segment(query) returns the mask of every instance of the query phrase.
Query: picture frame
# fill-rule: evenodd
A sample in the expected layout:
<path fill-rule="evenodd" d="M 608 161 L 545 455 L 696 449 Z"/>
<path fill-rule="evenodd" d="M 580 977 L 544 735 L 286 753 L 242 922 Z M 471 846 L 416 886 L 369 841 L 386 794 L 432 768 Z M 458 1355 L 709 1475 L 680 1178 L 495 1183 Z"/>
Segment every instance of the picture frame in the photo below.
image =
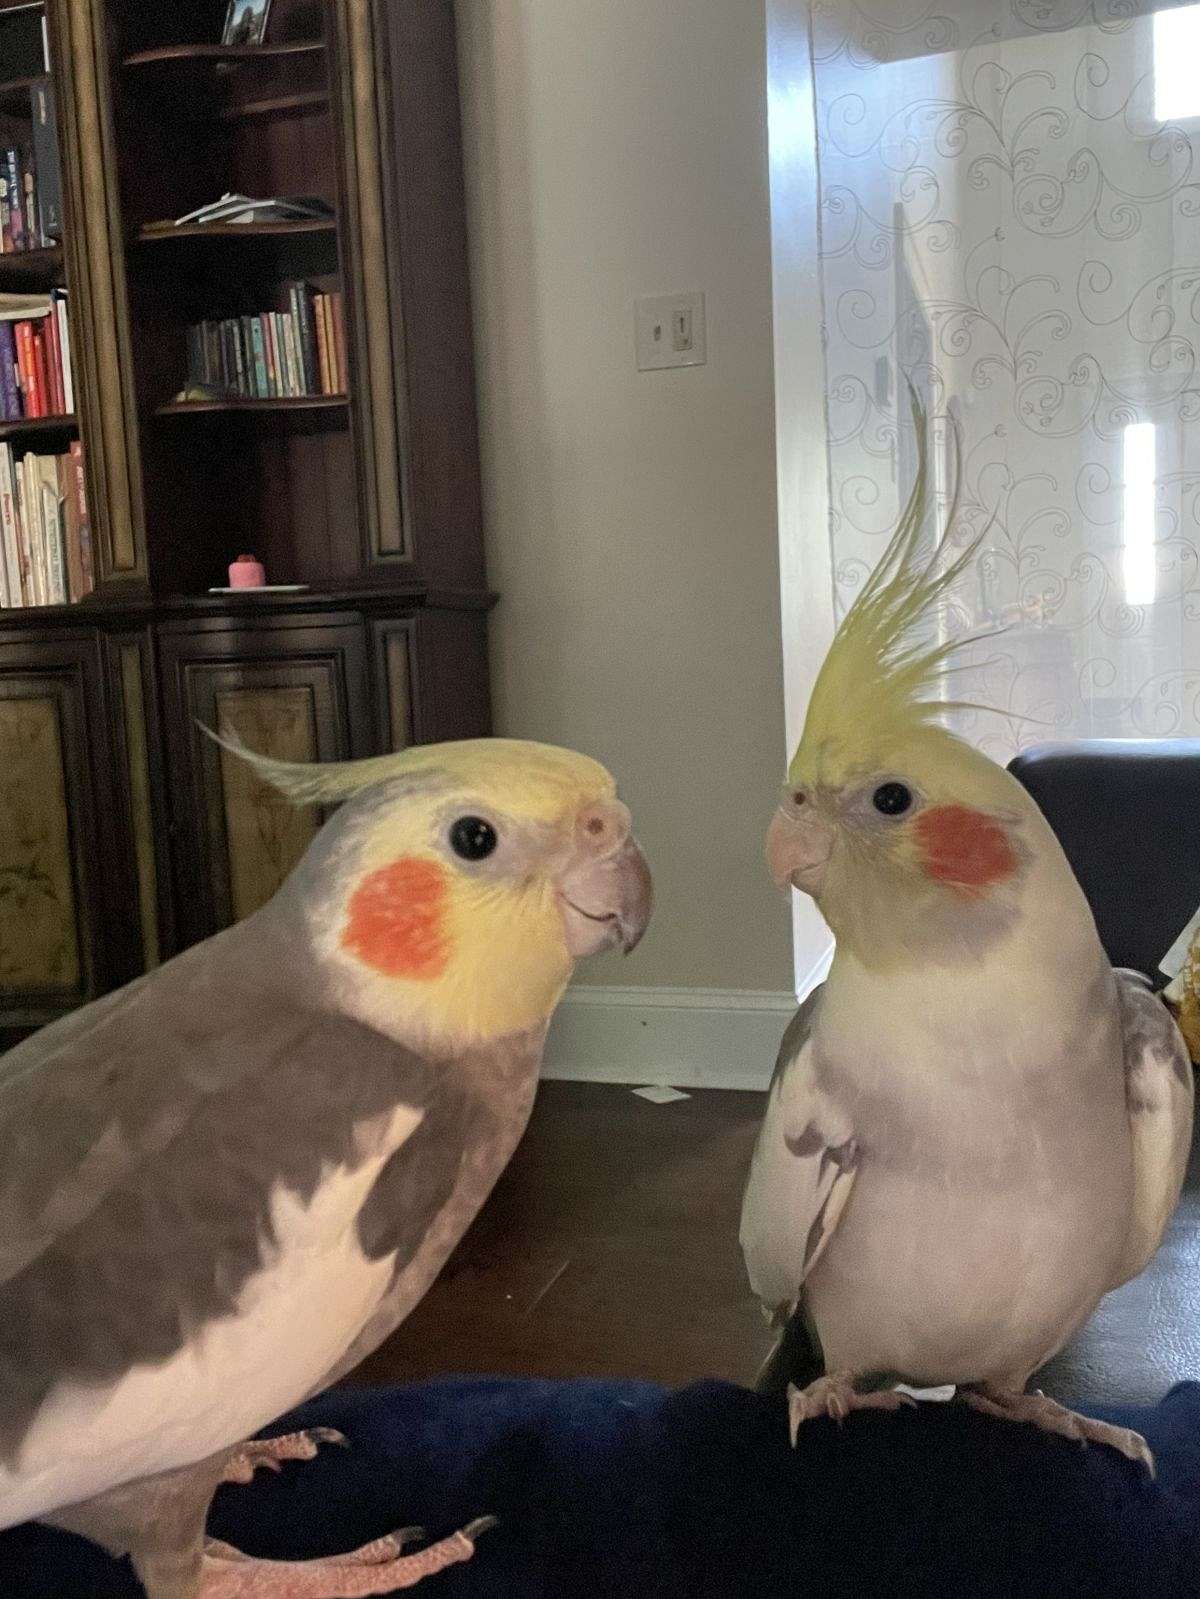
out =
<path fill-rule="evenodd" d="M 270 0 L 229 0 L 222 35 L 222 44 L 229 46 L 260 46 L 265 42 Z"/>

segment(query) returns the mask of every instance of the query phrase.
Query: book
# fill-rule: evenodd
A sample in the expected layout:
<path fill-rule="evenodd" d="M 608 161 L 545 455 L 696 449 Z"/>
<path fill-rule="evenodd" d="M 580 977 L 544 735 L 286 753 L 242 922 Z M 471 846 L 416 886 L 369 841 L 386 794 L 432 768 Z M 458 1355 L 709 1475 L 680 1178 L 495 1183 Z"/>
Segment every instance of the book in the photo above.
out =
<path fill-rule="evenodd" d="M 306 392 L 317 395 L 321 392 L 320 371 L 311 291 L 306 285 L 297 284 L 297 292 L 306 376 Z"/>
<path fill-rule="evenodd" d="M 69 453 L 78 521 L 79 556 L 83 587 L 81 598 L 94 590 L 95 584 L 94 559 L 92 545 L 90 517 L 87 500 L 86 481 L 82 443 L 77 440 L 72 442 Z"/>
<path fill-rule="evenodd" d="M 32 604 L 43 606 L 46 602 L 46 578 L 40 512 L 40 495 L 32 452 L 19 459 L 18 465 L 20 485 L 19 500 L 23 540 L 28 555 Z"/>
<path fill-rule="evenodd" d="M 12 253 L 13 247 L 12 227 L 7 165 L 3 164 L 0 170 L 0 253 Z"/>
<path fill-rule="evenodd" d="M 298 380 L 292 323 L 290 317 L 283 313 L 276 313 L 277 326 L 284 353 L 284 359 L 286 383 L 285 397 L 297 397 L 303 390 Z"/>
<path fill-rule="evenodd" d="M 45 552 L 48 604 L 66 604 L 69 598 L 63 538 L 63 522 L 59 488 L 59 470 L 58 457 L 51 455 L 36 455 L 34 459 L 40 499 L 40 510 Z"/>
<path fill-rule="evenodd" d="M 13 326 L 10 321 L 2 320 L 0 324 L 0 409 L 5 420 L 15 420 L 21 417 L 21 399 L 17 381 L 16 362 L 16 349 Z"/>
<path fill-rule="evenodd" d="M 250 318 L 250 326 L 254 372 L 254 391 L 256 396 L 262 398 L 269 397 L 269 389 L 265 343 L 261 318 L 257 315 Z"/>
<path fill-rule="evenodd" d="M 33 339 L 32 323 L 26 320 L 15 322 L 14 329 L 16 337 L 18 370 L 23 400 L 23 414 L 28 417 L 38 417 L 44 414 L 37 384 L 36 358 Z"/>
<path fill-rule="evenodd" d="M 49 314 L 53 303 L 51 295 L 46 293 L 12 293 L 0 293 L 0 320 L 36 320 Z"/>
<path fill-rule="evenodd" d="M 45 360 L 46 398 L 46 416 L 62 416 L 62 370 L 58 355 L 58 317 L 46 317 L 34 335 L 34 343 L 37 347 L 38 360 Z"/>
<path fill-rule="evenodd" d="M 318 293 L 314 301 L 314 314 L 319 362 L 319 392 L 327 394 L 332 392 L 330 376 L 328 328 L 324 310 L 325 295 Z"/>
<path fill-rule="evenodd" d="M 33 325 L 33 344 L 35 368 L 40 409 L 37 414 L 41 416 L 47 416 L 53 413 L 52 394 L 49 376 L 46 341 L 44 330 L 46 325 L 44 321 L 39 325 Z"/>
<path fill-rule="evenodd" d="M 25 235 L 23 202 L 17 152 L 15 148 L 10 147 L 5 151 L 4 160 L 7 176 L 7 185 L 10 208 L 10 226 L 14 250 L 24 250 L 27 246 Z"/>
<path fill-rule="evenodd" d="M 58 349 L 61 367 L 63 407 L 66 414 L 74 414 L 75 404 L 73 381 L 73 370 L 67 306 L 67 290 L 56 290 L 53 295 L 55 315 L 58 323 Z"/>
<path fill-rule="evenodd" d="M 8 444 L 0 444 L 0 550 L 5 566 L 10 607 L 18 607 L 26 604 L 15 512 L 12 453 Z"/>
<path fill-rule="evenodd" d="M 74 479 L 74 462 L 71 454 L 56 457 L 59 501 L 62 508 L 63 539 L 68 597 L 72 604 L 82 598 L 84 593 L 79 532 L 79 512 Z"/>
<path fill-rule="evenodd" d="M 25 247 L 29 249 L 37 248 L 40 242 L 38 230 L 34 172 L 32 150 L 27 146 L 20 151 L 21 190 L 24 200 L 24 219 Z"/>
<path fill-rule="evenodd" d="M 336 386 L 333 392 L 340 394 L 347 392 L 348 374 L 343 307 L 343 298 L 341 292 L 334 292 L 330 297 L 330 306 L 333 324 L 336 362 Z"/>
<path fill-rule="evenodd" d="M 280 393 L 279 374 L 273 327 L 269 314 L 264 313 L 261 317 L 264 333 L 268 382 L 268 397 L 278 397 Z"/>
<path fill-rule="evenodd" d="M 13 456 L 12 461 L 14 519 L 23 598 L 23 603 L 28 606 L 37 603 L 32 553 L 25 507 L 25 495 L 26 477 L 22 461 Z"/>
<path fill-rule="evenodd" d="M 59 149 L 54 91 L 51 78 L 47 76 L 34 83 L 31 89 L 33 132 L 33 163 L 36 176 L 36 232 L 43 246 L 53 245 L 61 241 L 63 234 L 63 214 Z"/>

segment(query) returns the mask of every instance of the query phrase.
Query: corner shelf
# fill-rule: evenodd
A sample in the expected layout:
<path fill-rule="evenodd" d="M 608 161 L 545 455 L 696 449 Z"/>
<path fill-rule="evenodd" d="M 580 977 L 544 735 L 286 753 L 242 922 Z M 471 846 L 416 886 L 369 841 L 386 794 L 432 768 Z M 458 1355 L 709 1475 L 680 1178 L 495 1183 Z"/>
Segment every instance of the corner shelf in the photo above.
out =
<path fill-rule="evenodd" d="M 167 227 L 143 226 L 136 237 L 140 243 L 155 243 L 185 239 L 233 239 L 251 237 L 274 237 L 292 235 L 337 232 L 336 218 L 315 218 L 281 221 L 238 224 L 228 223 L 190 223 Z"/>
<path fill-rule="evenodd" d="M 0 441 L 15 437 L 48 432 L 76 432 L 78 427 L 77 417 L 72 413 L 4 420 L 0 418 Z"/>
<path fill-rule="evenodd" d="M 124 58 L 122 64 L 125 69 L 153 68 L 168 68 L 181 63 L 190 64 L 249 63 L 322 53 L 325 49 L 324 40 L 304 40 L 257 46 L 247 45 L 232 46 L 216 43 L 184 44 L 154 48 L 134 53 Z"/>
<path fill-rule="evenodd" d="M 347 394 L 329 395 L 317 395 L 259 398 L 233 396 L 217 400 L 169 402 L 156 408 L 155 416 L 168 417 L 229 412 L 234 413 L 308 411 L 327 409 L 339 410 L 348 407 L 349 402 Z"/>

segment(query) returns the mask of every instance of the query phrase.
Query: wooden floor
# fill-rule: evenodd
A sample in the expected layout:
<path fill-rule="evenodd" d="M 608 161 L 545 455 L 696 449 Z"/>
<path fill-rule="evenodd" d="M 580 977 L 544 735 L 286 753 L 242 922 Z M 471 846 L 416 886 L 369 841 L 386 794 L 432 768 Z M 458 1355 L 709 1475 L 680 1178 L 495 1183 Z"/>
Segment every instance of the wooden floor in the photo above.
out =
<path fill-rule="evenodd" d="M 736 1239 L 741 1192 L 765 1097 L 745 1092 L 697 1091 L 688 1099 L 657 1107 L 614 1085 L 543 1083 L 528 1133 L 491 1199 L 432 1290 L 404 1325 L 350 1380 L 385 1384 L 443 1373 L 497 1373 L 552 1376 L 601 1375 L 650 1378 L 677 1385 L 706 1375 L 749 1382 L 771 1342 L 746 1283 Z"/>

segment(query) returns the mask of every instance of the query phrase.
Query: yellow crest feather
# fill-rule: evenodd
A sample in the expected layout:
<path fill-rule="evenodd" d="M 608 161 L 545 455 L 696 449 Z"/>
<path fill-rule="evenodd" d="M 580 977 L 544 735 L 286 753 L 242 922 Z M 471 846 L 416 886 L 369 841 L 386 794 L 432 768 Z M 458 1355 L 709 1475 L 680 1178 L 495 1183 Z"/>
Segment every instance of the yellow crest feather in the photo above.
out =
<path fill-rule="evenodd" d="M 789 770 L 789 780 L 811 782 L 833 769 L 845 775 L 857 766 L 874 767 L 887 748 L 928 729 L 935 718 L 950 710 L 968 708 L 965 702 L 929 697 L 948 669 L 953 657 L 982 635 L 974 634 L 931 645 L 920 634 L 945 594 L 973 561 L 987 528 L 951 559 L 946 559 L 946 536 L 935 540 L 931 554 L 923 555 L 920 547 L 930 508 L 925 411 L 912 395 L 919 463 L 913 489 L 886 549 L 839 626 L 812 691 L 803 734 Z M 958 497 L 958 458 L 956 450 L 955 483 L 946 529 L 952 525 Z"/>
<path fill-rule="evenodd" d="M 484 738 L 412 746 L 400 752 L 345 761 L 307 763 L 282 760 L 252 751 L 232 732 L 217 733 L 199 723 L 209 738 L 249 765 L 258 777 L 297 806 L 338 804 L 380 784 L 397 778 L 426 776 L 464 790 L 476 788 L 499 803 L 515 804 L 529 818 L 552 820 L 581 800 L 615 794 L 615 783 L 603 766 L 589 757 L 567 749 L 524 740 Z"/>

